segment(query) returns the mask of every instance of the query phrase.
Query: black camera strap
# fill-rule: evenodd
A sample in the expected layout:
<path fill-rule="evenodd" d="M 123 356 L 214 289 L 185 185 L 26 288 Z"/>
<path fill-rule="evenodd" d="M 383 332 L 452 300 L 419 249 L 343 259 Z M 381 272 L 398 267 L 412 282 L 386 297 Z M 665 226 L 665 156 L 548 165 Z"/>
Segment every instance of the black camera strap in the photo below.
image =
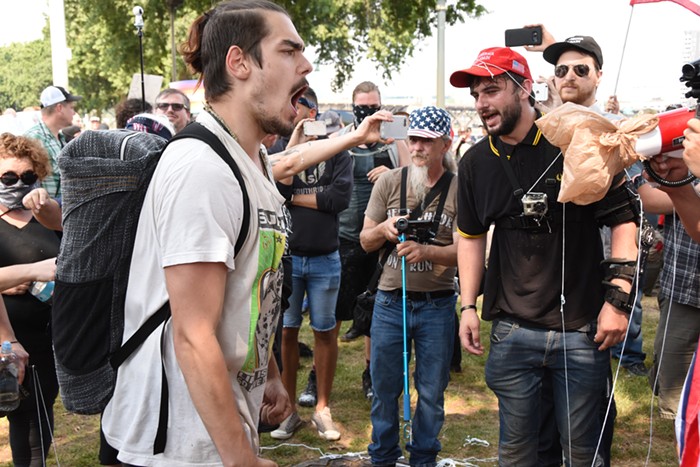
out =
<path fill-rule="evenodd" d="M 441 198 L 433 220 L 439 222 L 443 210 L 447 192 L 452 178 L 455 175 L 446 170 L 437 182 L 427 194 L 423 202 L 413 209 L 407 217 L 411 220 L 416 220 L 421 216 L 425 207 L 429 206 L 432 202 L 440 193 L 444 194 Z M 403 214 L 407 213 L 406 203 L 407 195 L 407 189 L 408 167 L 403 167 L 401 177 L 400 204 L 400 212 Z"/>
<path fill-rule="evenodd" d="M 499 138 L 489 136 L 492 144 L 498 151 L 498 157 L 510 182 L 513 189 L 513 196 L 519 201 L 520 201 L 525 192 L 520 185 L 512 168 L 509 161 L 509 157 L 506 153 L 505 148 L 500 144 L 501 142 Z"/>
<path fill-rule="evenodd" d="M 408 217 L 412 220 L 416 220 L 422 213 L 425 206 L 429 206 L 438 194 L 442 194 L 437 208 L 435 214 L 433 222 L 436 232 L 444 207 L 451 180 L 454 174 L 446 170 L 436 184 L 430 190 L 422 204 L 413 209 Z M 384 266 L 389 257 L 395 248 L 395 244 L 388 241 L 383 246 L 383 252 L 375 271 L 367 286 L 367 291 L 372 293 L 376 292 L 380 276 Z M 401 176 L 400 199 L 400 212 L 406 213 L 406 195 L 407 187 L 408 167 L 403 167 Z"/>

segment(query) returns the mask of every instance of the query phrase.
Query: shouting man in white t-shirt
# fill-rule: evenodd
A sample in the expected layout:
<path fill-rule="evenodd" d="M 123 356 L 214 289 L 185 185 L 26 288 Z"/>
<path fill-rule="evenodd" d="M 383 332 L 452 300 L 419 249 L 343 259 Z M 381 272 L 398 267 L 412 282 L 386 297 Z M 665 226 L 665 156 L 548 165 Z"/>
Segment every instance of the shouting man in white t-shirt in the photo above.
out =
<path fill-rule="evenodd" d="M 284 249 L 286 228 L 282 214 L 283 199 L 272 180 L 272 171 L 260 143 L 267 134 L 291 134 L 298 100 L 307 87 L 306 75 L 313 69 L 303 54 L 304 45 L 285 9 L 267 0 L 242 0 L 223 2 L 193 22 L 183 58 L 201 76 L 208 104 L 196 120 L 221 141 L 242 173 L 245 187 L 241 187 L 228 166 L 207 144 L 190 138 L 172 143 L 164 153 L 155 172 L 140 215 L 125 306 L 125 339 L 169 299 L 173 317 L 160 332 L 154 332 L 119 369 L 114 396 L 104 412 L 103 429 L 107 443 L 119 451 L 118 460 L 126 464 L 155 466 L 224 465 L 268 466 L 275 463 L 258 457 L 258 423 L 278 424 L 292 410 L 274 359 L 270 359 L 270 339 L 278 320 L 281 278 L 280 260 Z M 163 448 L 153 450 L 158 431 L 162 370 L 167 377 L 169 392 L 166 396 L 168 419 Z M 249 196 L 250 220 L 247 231 L 242 231 L 244 189 Z M 247 237 L 238 255 L 233 250 L 240 235 Z"/>

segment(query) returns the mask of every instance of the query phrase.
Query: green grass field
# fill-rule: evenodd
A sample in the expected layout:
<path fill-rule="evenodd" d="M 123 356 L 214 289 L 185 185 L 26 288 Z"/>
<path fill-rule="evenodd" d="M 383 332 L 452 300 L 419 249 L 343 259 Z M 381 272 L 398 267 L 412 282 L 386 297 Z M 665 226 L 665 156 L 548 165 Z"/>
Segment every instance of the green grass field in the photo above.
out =
<path fill-rule="evenodd" d="M 360 384 L 361 373 L 364 367 L 363 344 L 359 339 L 350 343 L 340 343 L 339 360 L 331 404 L 334 419 L 341 429 L 342 437 L 337 443 L 321 440 L 310 422 L 311 409 L 300 407 L 300 414 L 305 424 L 288 442 L 279 442 L 266 435 L 261 437 L 265 457 L 275 460 L 280 466 L 291 466 L 320 457 L 324 454 L 365 453 L 371 431 L 369 420 L 369 403 L 364 399 Z M 452 374 L 446 395 L 446 420 L 440 439 L 443 446 L 442 457 L 479 466 L 494 466 L 497 453 L 498 433 L 498 416 L 496 398 L 485 385 L 483 373 L 485 358 L 463 354 L 461 373 Z M 650 419 L 651 393 L 646 378 L 633 376 L 621 368 L 615 394 L 618 410 L 613 451 L 613 466 L 668 466 L 677 465 L 672 421 L 660 419 L 656 410 Z M 60 466 L 77 467 L 98 465 L 97 454 L 99 442 L 98 417 L 73 415 L 65 412 L 59 401 L 56 408 L 56 449 Z M 651 361 L 653 340 L 658 319 L 656 298 L 644 297 L 644 348 L 647 354 L 647 366 Z M 0 465 L 12 466 L 8 443 L 6 419 L 0 420 Z M 312 363 L 310 359 L 302 359 L 298 385 L 300 391 L 305 387 L 307 375 Z M 314 343 L 307 325 L 301 331 L 301 340 L 309 344 Z M 482 342 L 488 343 L 488 322 L 482 326 Z M 46 465 L 57 466 L 53 451 Z M 482 445 L 478 440 L 487 442 L 488 446 Z M 618 367 L 615 360 L 613 371 Z"/>

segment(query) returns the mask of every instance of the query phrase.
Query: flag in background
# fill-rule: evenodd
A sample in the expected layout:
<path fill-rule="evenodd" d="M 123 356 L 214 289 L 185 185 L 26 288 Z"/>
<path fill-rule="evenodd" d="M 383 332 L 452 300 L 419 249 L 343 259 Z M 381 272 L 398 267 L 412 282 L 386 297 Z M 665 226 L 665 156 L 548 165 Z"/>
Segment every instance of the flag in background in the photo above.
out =
<path fill-rule="evenodd" d="M 690 365 L 683 389 L 676 418 L 676 437 L 679 447 L 679 455 L 681 467 L 697 467 L 700 459 L 700 445 L 698 411 L 700 403 L 700 363 L 697 358 L 697 351 Z"/>
<path fill-rule="evenodd" d="M 630 5 L 640 4 L 647 3 L 655 3 L 663 1 L 671 1 L 680 5 L 700 16 L 700 4 L 696 3 L 696 1 L 692 0 L 630 0 Z"/>

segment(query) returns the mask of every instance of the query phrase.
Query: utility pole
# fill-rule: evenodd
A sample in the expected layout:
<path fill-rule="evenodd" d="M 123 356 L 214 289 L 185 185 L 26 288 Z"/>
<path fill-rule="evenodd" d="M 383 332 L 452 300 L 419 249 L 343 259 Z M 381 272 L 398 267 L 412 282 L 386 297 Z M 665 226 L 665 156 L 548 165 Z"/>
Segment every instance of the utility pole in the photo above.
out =
<path fill-rule="evenodd" d="M 184 0 L 167 0 L 168 5 L 170 14 L 171 53 L 172 63 L 171 80 L 172 82 L 177 81 L 177 64 L 176 59 L 177 53 L 176 53 L 175 30 L 175 15 L 177 7 L 181 6 Z"/>
<path fill-rule="evenodd" d="M 52 59 L 52 74 L 53 84 L 59 86 L 68 88 L 68 64 L 69 52 L 66 42 L 64 0 L 49 0 L 50 36 Z"/>
<path fill-rule="evenodd" d="M 446 0 L 438 0 L 437 2 L 436 9 L 438 13 L 438 30 L 437 73 L 437 78 L 436 103 L 437 107 L 444 108 L 445 106 L 445 31 L 446 9 Z"/>

